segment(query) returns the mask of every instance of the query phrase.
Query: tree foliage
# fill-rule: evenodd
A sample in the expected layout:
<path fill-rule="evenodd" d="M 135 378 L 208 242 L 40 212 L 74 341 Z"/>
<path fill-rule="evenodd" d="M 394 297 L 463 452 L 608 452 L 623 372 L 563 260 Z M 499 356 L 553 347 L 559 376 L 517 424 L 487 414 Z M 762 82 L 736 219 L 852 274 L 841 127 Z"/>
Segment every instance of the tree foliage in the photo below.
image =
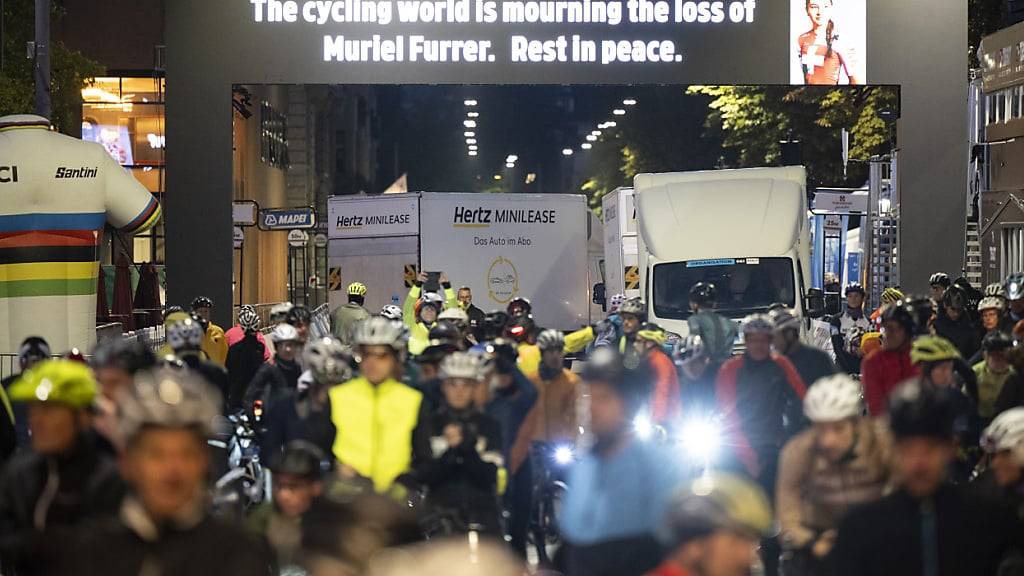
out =
<path fill-rule="evenodd" d="M 4 2 L 3 14 L 5 33 L 2 47 L 5 63 L 0 73 L 0 115 L 32 113 L 35 109 L 34 100 L 34 60 L 25 58 L 26 43 L 34 39 L 34 3 L 28 0 Z M 103 74 L 106 70 L 98 63 L 91 60 L 78 51 L 72 50 L 59 41 L 51 39 L 51 82 L 52 122 L 58 130 L 68 133 L 77 132 L 81 105 L 80 92 L 90 78 Z M 50 23 L 55 24 L 62 15 L 62 9 L 55 4 Z"/>

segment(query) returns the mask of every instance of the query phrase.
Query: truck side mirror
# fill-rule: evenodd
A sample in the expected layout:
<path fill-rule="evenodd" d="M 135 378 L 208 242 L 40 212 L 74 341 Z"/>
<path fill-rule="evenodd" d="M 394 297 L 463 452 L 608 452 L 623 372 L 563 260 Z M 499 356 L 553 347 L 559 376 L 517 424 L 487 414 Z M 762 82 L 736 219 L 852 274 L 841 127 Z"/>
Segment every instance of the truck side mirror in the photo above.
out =
<path fill-rule="evenodd" d="M 804 298 L 804 315 L 808 318 L 819 318 L 825 315 L 825 296 L 823 290 L 816 288 L 808 289 Z"/>
<path fill-rule="evenodd" d="M 593 296 L 592 300 L 594 304 L 600 305 L 605 312 L 606 310 L 606 289 L 605 285 L 602 281 L 601 283 L 596 283 L 593 287 Z"/>

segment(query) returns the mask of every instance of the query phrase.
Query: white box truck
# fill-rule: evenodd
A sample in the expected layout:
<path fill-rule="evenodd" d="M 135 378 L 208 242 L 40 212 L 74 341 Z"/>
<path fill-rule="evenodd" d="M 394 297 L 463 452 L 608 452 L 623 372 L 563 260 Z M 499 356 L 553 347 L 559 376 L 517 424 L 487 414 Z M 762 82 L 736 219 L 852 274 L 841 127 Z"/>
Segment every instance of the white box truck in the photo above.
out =
<path fill-rule="evenodd" d="M 401 304 L 416 271 L 446 272 L 455 288 L 466 284 L 473 290 L 474 304 L 486 312 L 503 308 L 515 297 L 530 298 L 538 324 L 567 331 L 589 323 L 589 279 L 587 267 L 587 208 L 584 196 L 565 194 L 518 194 L 422 193 L 330 198 L 329 203 L 329 238 L 328 261 L 330 284 L 329 302 L 332 310 L 346 301 L 345 285 L 357 280 L 368 285 L 366 307 L 374 313 L 388 303 Z"/>
<path fill-rule="evenodd" d="M 679 335 L 688 334 L 689 289 L 698 282 L 712 282 L 717 287 L 718 312 L 737 320 L 751 313 L 764 311 L 773 303 L 783 303 L 807 317 L 819 316 L 822 305 L 820 294 L 810 290 L 809 242 L 805 169 L 801 167 L 784 167 L 637 175 L 633 182 L 639 237 L 639 262 L 645 299 L 648 303 L 650 320 Z"/>
<path fill-rule="evenodd" d="M 602 197 L 602 215 L 604 222 L 605 286 L 606 298 L 618 294 L 624 294 L 627 298 L 640 297 L 643 293 L 640 286 L 636 212 L 634 206 L 634 196 L 633 189 L 620 187 Z"/>

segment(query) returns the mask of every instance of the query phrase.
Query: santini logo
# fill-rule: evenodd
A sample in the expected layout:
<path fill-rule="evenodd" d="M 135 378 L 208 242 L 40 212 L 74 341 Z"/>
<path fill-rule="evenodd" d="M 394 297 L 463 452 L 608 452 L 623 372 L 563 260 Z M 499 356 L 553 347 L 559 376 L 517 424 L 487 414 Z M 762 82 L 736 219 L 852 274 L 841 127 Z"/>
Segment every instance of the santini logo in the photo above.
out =
<path fill-rule="evenodd" d="M 98 174 L 98 168 L 89 168 L 85 167 L 77 168 L 58 167 L 54 177 L 56 179 L 96 178 Z"/>

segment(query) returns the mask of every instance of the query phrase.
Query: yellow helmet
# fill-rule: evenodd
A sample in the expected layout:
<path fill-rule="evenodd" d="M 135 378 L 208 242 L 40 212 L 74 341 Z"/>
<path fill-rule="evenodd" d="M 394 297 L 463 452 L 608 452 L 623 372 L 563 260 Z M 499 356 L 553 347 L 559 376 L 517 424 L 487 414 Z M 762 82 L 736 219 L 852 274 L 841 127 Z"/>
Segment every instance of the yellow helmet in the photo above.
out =
<path fill-rule="evenodd" d="M 644 324 L 636 335 L 636 339 L 652 342 L 660 346 L 664 345 L 667 340 L 667 334 L 663 328 L 655 324 Z"/>
<path fill-rule="evenodd" d="M 354 282 L 348 285 L 347 294 L 351 296 L 365 296 L 367 292 L 367 287 L 362 283 L 358 282 Z"/>
<path fill-rule="evenodd" d="M 902 291 L 898 289 L 889 287 L 882 291 L 881 300 L 884 304 L 892 304 L 897 302 L 905 297 Z"/>
<path fill-rule="evenodd" d="M 91 405 L 97 393 L 97 385 L 88 366 L 79 362 L 60 359 L 42 361 L 24 373 L 11 387 L 9 391 L 10 400 L 18 402 L 50 402 L 63 404 L 73 408 L 85 408 Z"/>
<path fill-rule="evenodd" d="M 718 472 L 710 472 L 699 477 L 676 493 L 669 507 L 662 533 L 662 542 L 674 548 L 687 541 L 708 535 L 719 530 L 729 530 L 744 533 L 756 538 L 770 536 L 774 530 L 774 521 L 769 501 L 760 487 L 745 479 L 735 475 Z"/>
<path fill-rule="evenodd" d="M 910 355 L 912 363 L 916 364 L 924 362 L 939 362 L 957 359 L 961 357 L 959 352 L 955 346 L 948 340 L 939 336 L 925 335 L 919 337 L 913 341 Z"/>

